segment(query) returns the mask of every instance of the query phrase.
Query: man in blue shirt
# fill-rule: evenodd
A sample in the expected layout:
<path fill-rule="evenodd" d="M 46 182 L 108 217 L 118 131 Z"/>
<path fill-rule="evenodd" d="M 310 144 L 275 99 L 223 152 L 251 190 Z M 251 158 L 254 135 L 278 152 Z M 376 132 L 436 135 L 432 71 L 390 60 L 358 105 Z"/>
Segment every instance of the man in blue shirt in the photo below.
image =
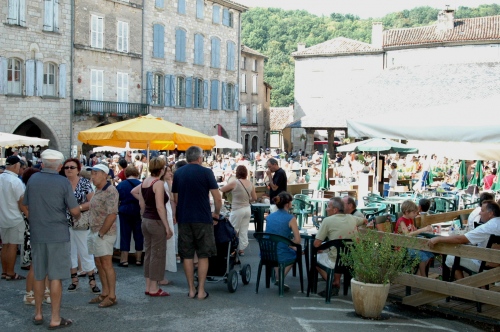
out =
<path fill-rule="evenodd" d="M 176 217 L 179 235 L 178 250 L 179 254 L 183 259 L 183 265 L 189 287 L 188 297 L 192 298 L 205 299 L 209 295 L 204 289 L 209 263 L 209 257 L 216 255 L 216 249 L 213 226 L 214 222 L 219 219 L 219 215 L 222 204 L 222 200 L 214 174 L 210 169 L 201 166 L 203 159 L 203 151 L 198 146 L 191 146 L 186 152 L 186 159 L 188 164 L 176 170 L 174 176 L 172 189 L 174 200 L 176 204 Z M 198 292 L 194 285 L 194 256 L 196 252 L 198 259 Z M 209 192 L 213 197 L 215 211 L 211 212 Z"/>

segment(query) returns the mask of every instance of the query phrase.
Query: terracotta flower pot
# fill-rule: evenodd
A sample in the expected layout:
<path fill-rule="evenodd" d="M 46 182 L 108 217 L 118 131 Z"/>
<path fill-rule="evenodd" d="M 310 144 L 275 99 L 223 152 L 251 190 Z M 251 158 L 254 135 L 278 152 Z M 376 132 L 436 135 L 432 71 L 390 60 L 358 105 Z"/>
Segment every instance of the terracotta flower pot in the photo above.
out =
<path fill-rule="evenodd" d="M 360 282 L 352 278 L 351 283 L 351 289 L 353 302 L 356 314 L 366 318 L 376 318 L 380 317 L 388 296 L 390 284 L 372 284 Z"/>

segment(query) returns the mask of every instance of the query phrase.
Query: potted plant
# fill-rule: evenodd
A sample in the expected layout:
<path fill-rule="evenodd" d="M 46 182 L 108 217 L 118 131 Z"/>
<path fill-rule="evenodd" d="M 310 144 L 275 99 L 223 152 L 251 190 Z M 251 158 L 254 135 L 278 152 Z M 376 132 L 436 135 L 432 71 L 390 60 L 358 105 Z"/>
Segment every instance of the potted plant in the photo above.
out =
<path fill-rule="evenodd" d="M 341 260 L 344 265 L 350 266 L 353 279 L 351 281 L 351 290 L 354 307 L 357 314 L 367 318 L 379 318 L 387 299 L 391 282 L 402 273 L 411 273 L 418 263 L 418 259 L 416 260 L 410 257 L 407 250 L 401 247 L 395 249 L 394 244 L 389 236 L 384 236 L 384 233 L 370 230 L 363 230 L 353 241 L 348 251 L 341 253 Z"/>

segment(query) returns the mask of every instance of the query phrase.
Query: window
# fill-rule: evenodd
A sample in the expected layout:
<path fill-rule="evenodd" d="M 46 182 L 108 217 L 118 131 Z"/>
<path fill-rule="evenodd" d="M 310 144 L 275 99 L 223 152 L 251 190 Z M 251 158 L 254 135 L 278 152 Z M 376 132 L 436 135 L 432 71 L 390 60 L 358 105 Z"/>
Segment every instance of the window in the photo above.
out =
<path fill-rule="evenodd" d="M 175 106 L 178 107 L 185 107 L 186 105 L 186 91 L 185 78 L 183 77 L 178 76 L 176 79 L 175 100 Z"/>
<path fill-rule="evenodd" d="M 218 97 L 219 99 L 219 81 L 217 80 L 212 80 L 211 83 L 211 94 L 210 109 L 213 110 L 218 110 L 219 108 Z"/>
<path fill-rule="evenodd" d="M 11 58 L 8 59 L 7 72 L 7 93 L 11 94 L 22 95 L 22 85 L 21 61 L 17 59 Z"/>
<path fill-rule="evenodd" d="M 212 22 L 215 24 L 220 24 L 220 6 L 216 5 L 214 5 L 213 8 L 212 18 Z"/>
<path fill-rule="evenodd" d="M 204 65 L 204 39 L 203 35 L 199 34 L 195 34 L 194 56 L 194 63 L 198 65 Z"/>
<path fill-rule="evenodd" d="M 231 41 L 228 41 L 227 44 L 227 60 L 226 69 L 229 70 L 235 70 L 235 43 Z"/>
<path fill-rule="evenodd" d="M 196 5 L 196 18 L 199 19 L 203 19 L 204 17 L 204 11 L 205 7 L 204 0 L 197 0 Z"/>
<path fill-rule="evenodd" d="M 257 71 L 257 61 L 256 59 L 252 61 L 252 71 Z"/>
<path fill-rule="evenodd" d="M 26 25 L 25 16 L 25 10 L 26 12 L 25 4 L 25 0 L 8 0 L 8 13 L 7 22 L 8 24 L 24 26 Z"/>
<path fill-rule="evenodd" d="M 241 92 L 247 93 L 246 88 L 246 74 L 243 73 L 241 77 Z"/>
<path fill-rule="evenodd" d="M 229 11 L 229 9 L 225 8 L 223 10 L 223 15 L 222 24 L 225 26 L 229 27 L 233 27 L 233 12 Z"/>
<path fill-rule="evenodd" d="M 235 87 L 233 84 L 229 83 L 223 83 L 222 86 L 222 109 L 225 110 L 230 110 L 236 108 L 234 107 L 235 101 Z"/>
<path fill-rule="evenodd" d="M 257 75 L 253 75 L 252 78 L 252 94 L 258 94 L 257 85 Z"/>
<path fill-rule="evenodd" d="M 253 124 L 257 124 L 257 105 L 253 104 L 252 107 L 252 122 Z"/>
<path fill-rule="evenodd" d="M 220 45 L 221 41 L 217 37 L 213 37 L 211 40 L 211 67 L 216 68 L 220 68 Z"/>
<path fill-rule="evenodd" d="M 103 70 L 96 70 L 92 69 L 91 72 L 91 94 L 90 99 L 92 100 L 96 100 L 98 101 L 103 100 Z"/>
<path fill-rule="evenodd" d="M 153 57 L 158 58 L 164 58 L 164 26 L 159 24 L 155 24 L 154 26 L 153 24 Z"/>
<path fill-rule="evenodd" d="M 194 90 L 193 107 L 196 108 L 203 108 L 204 106 L 204 95 L 205 97 L 204 90 L 204 82 L 202 79 L 198 78 L 194 78 Z"/>
<path fill-rule="evenodd" d="M 177 30 L 176 28 L 176 35 L 175 56 L 175 60 L 179 62 L 186 62 L 186 31 L 182 29 L 178 28 Z"/>
<path fill-rule="evenodd" d="M 159 105 L 163 104 L 163 100 L 165 91 L 163 89 L 163 75 L 157 73 L 147 72 L 146 91 L 146 102 L 151 105 Z M 128 76 L 127 79 L 128 81 Z"/>
<path fill-rule="evenodd" d="M 241 57 L 241 69 L 245 70 L 246 68 L 246 57 Z"/>
<path fill-rule="evenodd" d="M 240 104 L 241 114 L 241 118 L 240 123 L 247 123 L 247 106 L 246 104 L 242 104 L 241 106 Z"/>
<path fill-rule="evenodd" d="M 100 17 L 95 15 L 91 15 L 91 47 L 98 48 L 103 48 L 103 17 Z"/>
<path fill-rule="evenodd" d="M 186 14 L 186 0 L 178 0 L 178 13 L 181 14 Z"/>
<path fill-rule="evenodd" d="M 129 27 L 128 23 L 120 21 L 118 21 L 117 24 L 117 51 L 122 52 L 128 52 L 129 38 Z"/>
<path fill-rule="evenodd" d="M 52 31 L 56 32 L 59 30 L 58 23 L 58 12 L 59 14 L 58 4 L 60 0 L 45 0 L 44 3 L 45 4 L 44 9 L 44 23 L 43 30 L 48 31 Z"/>
<path fill-rule="evenodd" d="M 128 73 L 117 72 L 117 102 L 123 102 L 128 103 Z"/>
<path fill-rule="evenodd" d="M 155 0 L 155 6 L 156 8 L 160 8 L 163 9 L 164 7 L 164 0 Z"/>
<path fill-rule="evenodd" d="M 57 72 L 56 65 L 52 63 L 45 63 L 43 66 L 43 95 L 46 96 L 56 96 L 57 90 L 57 84 L 56 80 L 57 76 Z"/>

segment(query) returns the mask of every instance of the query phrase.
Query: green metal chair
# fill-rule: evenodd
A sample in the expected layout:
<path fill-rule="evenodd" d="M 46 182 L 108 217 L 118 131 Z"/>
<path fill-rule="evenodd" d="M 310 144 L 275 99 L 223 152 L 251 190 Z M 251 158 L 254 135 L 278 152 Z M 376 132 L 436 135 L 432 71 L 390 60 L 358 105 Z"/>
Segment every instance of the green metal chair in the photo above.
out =
<path fill-rule="evenodd" d="M 443 213 L 447 212 L 456 211 L 457 209 L 455 202 L 441 197 L 434 197 L 431 199 L 433 203 L 431 203 L 431 209 L 433 213 Z"/>
<path fill-rule="evenodd" d="M 303 199 L 298 198 L 294 198 L 292 202 L 292 213 L 296 216 L 298 223 L 299 229 L 302 229 L 303 224 L 307 223 L 309 214 L 314 214 L 314 206 L 309 202 Z"/>
<path fill-rule="evenodd" d="M 284 297 L 284 282 L 285 276 L 284 272 L 286 267 L 293 264 L 297 264 L 299 271 L 299 275 L 301 287 L 301 292 L 303 292 L 303 280 L 302 257 L 302 245 L 294 243 L 289 239 L 279 235 L 268 233 L 254 232 L 254 237 L 259 244 L 260 250 L 260 260 L 257 274 L 256 289 L 256 293 L 258 293 L 262 268 L 264 265 L 266 268 L 266 288 L 270 287 L 271 276 L 275 267 L 279 267 L 279 296 Z M 279 243 L 283 243 L 287 246 L 296 247 L 296 259 L 289 261 L 279 263 L 277 249 Z"/>

